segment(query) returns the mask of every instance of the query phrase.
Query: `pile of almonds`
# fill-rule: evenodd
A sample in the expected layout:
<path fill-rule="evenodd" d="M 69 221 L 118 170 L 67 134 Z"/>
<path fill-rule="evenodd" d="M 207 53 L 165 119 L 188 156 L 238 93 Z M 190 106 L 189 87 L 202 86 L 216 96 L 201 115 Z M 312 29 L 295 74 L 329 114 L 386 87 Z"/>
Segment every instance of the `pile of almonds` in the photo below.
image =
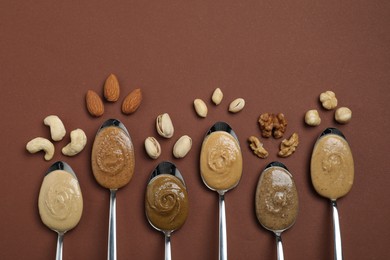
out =
<path fill-rule="evenodd" d="M 86 103 L 87 109 L 91 116 L 96 117 L 101 117 L 104 113 L 104 106 L 102 98 L 93 90 L 88 90 L 86 94 Z M 114 74 L 110 74 L 106 80 L 103 87 L 103 93 L 104 97 L 107 102 L 115 102 L 119 100 L 120 94 L 120 87 L 119 82 L 117 78 Z M 142 94 L 141 89 L 137 88 L 132 91 L 123 99 L 121 109 L 124 114 L 128 115 L 134 113 L 139 107 L 141 103 L 142 99 Z"/>

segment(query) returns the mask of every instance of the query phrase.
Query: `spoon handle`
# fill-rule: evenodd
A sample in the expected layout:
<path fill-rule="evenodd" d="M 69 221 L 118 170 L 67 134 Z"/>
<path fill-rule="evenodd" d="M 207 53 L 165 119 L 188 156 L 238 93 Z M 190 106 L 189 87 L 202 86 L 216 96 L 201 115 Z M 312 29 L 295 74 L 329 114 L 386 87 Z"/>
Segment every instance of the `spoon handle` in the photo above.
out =
<path fill-rule="evenodd" d="M 332 209 L 333 213 L 333 217 L 334 237 L 334 259 L 339 260 L 343 260 L 342 251 L 341 233 L 340 229 L 339 216 L 337 206 L 337 204 L 335 200 L 331 200 Z"/>
<path fill-rule="evenodd" d="M 165 233 L 165 258 L 163 259 L 167 260 L 171 260 L 171 248 L 170 233 Z"/>
<path fill-rule="evenodd" d="M 283 248 L 281 234 L 279 233 L 275 233 L 276 237 L 277 251 L 277 259 L 280 260 L 284 260 L 284 257 Z"/>
<path fill-rule="evenodd" d="M 116 243 L 116 190 L 110 190 L 110 204 L 109 221 L 109 225 L 108 246 L 108 255 L 107 259 L 110 260 L 116 260 L 117 258 Z"/>
<path fill-rule="evenodd" d="M 226 220 L 225 205 L 224 194 L 219 194 L 219 260 L 227 260 L 227 239 Z"/>
<path fill-rule="evenodd" d="M 59 232 L 58 234 L 57 243 L 56 256 L 56 260 L 62 260 L 63 245 L 63 241 L 64 233 Z"/>

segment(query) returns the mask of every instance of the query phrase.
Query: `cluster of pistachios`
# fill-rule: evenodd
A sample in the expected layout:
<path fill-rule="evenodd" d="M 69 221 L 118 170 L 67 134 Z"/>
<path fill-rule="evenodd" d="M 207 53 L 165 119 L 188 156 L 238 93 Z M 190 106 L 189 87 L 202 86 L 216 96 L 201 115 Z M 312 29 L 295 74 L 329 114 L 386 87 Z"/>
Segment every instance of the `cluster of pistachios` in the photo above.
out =
<path fill-rule="evenodd" d="M 158 134 L 162 137 L 168 139 L 174 136 L 174 127 L 171 119 L 168 113 L 164 113 L 157 116 L 156 121 L 156 129 Z M 183 135 L 176 141 L 173 147 L 173 154 L 175 158 L 182 158 L 186 156 L 192 147 L 192 139 L 187 135 Z M 145 150 L 149 157 L 153 159 L 157 159 L 161 154 L 162 150 L 160 144 L 156 138 L 151 136 L 146 138 L 144 142 Z"/>

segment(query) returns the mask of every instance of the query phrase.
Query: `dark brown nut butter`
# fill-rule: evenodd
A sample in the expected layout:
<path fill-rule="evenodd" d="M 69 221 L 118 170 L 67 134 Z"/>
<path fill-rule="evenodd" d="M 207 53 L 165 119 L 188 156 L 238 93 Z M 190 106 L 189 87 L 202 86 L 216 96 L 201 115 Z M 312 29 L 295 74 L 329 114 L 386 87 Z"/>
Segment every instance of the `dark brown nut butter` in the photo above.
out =
<path fill-rule="evenodd" d="M 181 180 L 176 177 L 169 174 L 162 174 L 153 178 L 147 187 L 145 201 L 145 206 L 146 214 L 150 222 L 154 227 L 163 231 L 171 231 L 179 229 L 186 221 L 188 214 L 188 198 L 186 189 Z"/>
<path fill-rule="evenodd" d="M 255 198 L 255 208 L 258 221 L 266 228 L 273 231 L 282 231 L 294 224 L 298 213 L 298 196 L 296 186 L 290 173 L 284 168 L 276 166 L 271 166 L 273 167 L 266 168 L 261 175 L 257 186 Z"/>
<path fill-rule="evenodd" d="M 103 187 L 111 189 L 117 189 L 126 185 L 132 178 L 134 171 L 135 162 L 133 145 L 129 135 L 124 130 L 119 127 L 114 126 L 110 126 L 101 129 L 96 136 L 92 149 L 92 156 L 91 160 L 92 164 L 92 170 L 96 180 Z"/>

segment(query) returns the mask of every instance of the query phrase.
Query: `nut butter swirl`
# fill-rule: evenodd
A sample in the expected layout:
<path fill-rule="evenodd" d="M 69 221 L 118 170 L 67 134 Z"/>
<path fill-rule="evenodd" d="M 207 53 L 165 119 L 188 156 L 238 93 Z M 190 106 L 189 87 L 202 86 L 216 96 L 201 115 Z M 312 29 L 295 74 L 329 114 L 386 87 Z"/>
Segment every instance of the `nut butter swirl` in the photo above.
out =
<path fill-rule="evenodd" d="M 160 230 L 169 231 L 175 230 L 181 227 L 187 219 L 188 213 L 188 201 L 187 192 L 182 182 L 177 177 L 167 174 L 164 174 L 157 176 L 148 184 L 146 194 L 145 207 L 148 218 L 152 225 Z"/>
<path fill-rule="evenodd" d="M 98 183 L 104 187 L 111 189 L 117 189 L 126 185 L 130 180 L 134 172 L 134 152 L 133 145 L 130 138 L 120 127 L 111 126 L 101 129 L 97 136 L 96 136 L 92 150 L 92 168 L 94 176 Z"/>
<path fill-rule="evenodd" d="M 240 180 L 242 173 L 242 155 L 238 143 L 232 135 L 223 131 L 217 131 L 208 135 L 203 142 L 200 160 L 201 175 L 205 183 L 211 188 L 217 190 L 227 190 L 235 186 Z"/>
<path fill-rule="evenodd" d="M 80 220 L 83 208 L 82 194 L 77 180 L 69 173 L 65 171 L 59 170 L 53 172 L 46 176 L 42 184 L 38 200 L 39 212 L 43 223 L 52 229 L 60 232 L 64 232 L 75 227 Z"/>

